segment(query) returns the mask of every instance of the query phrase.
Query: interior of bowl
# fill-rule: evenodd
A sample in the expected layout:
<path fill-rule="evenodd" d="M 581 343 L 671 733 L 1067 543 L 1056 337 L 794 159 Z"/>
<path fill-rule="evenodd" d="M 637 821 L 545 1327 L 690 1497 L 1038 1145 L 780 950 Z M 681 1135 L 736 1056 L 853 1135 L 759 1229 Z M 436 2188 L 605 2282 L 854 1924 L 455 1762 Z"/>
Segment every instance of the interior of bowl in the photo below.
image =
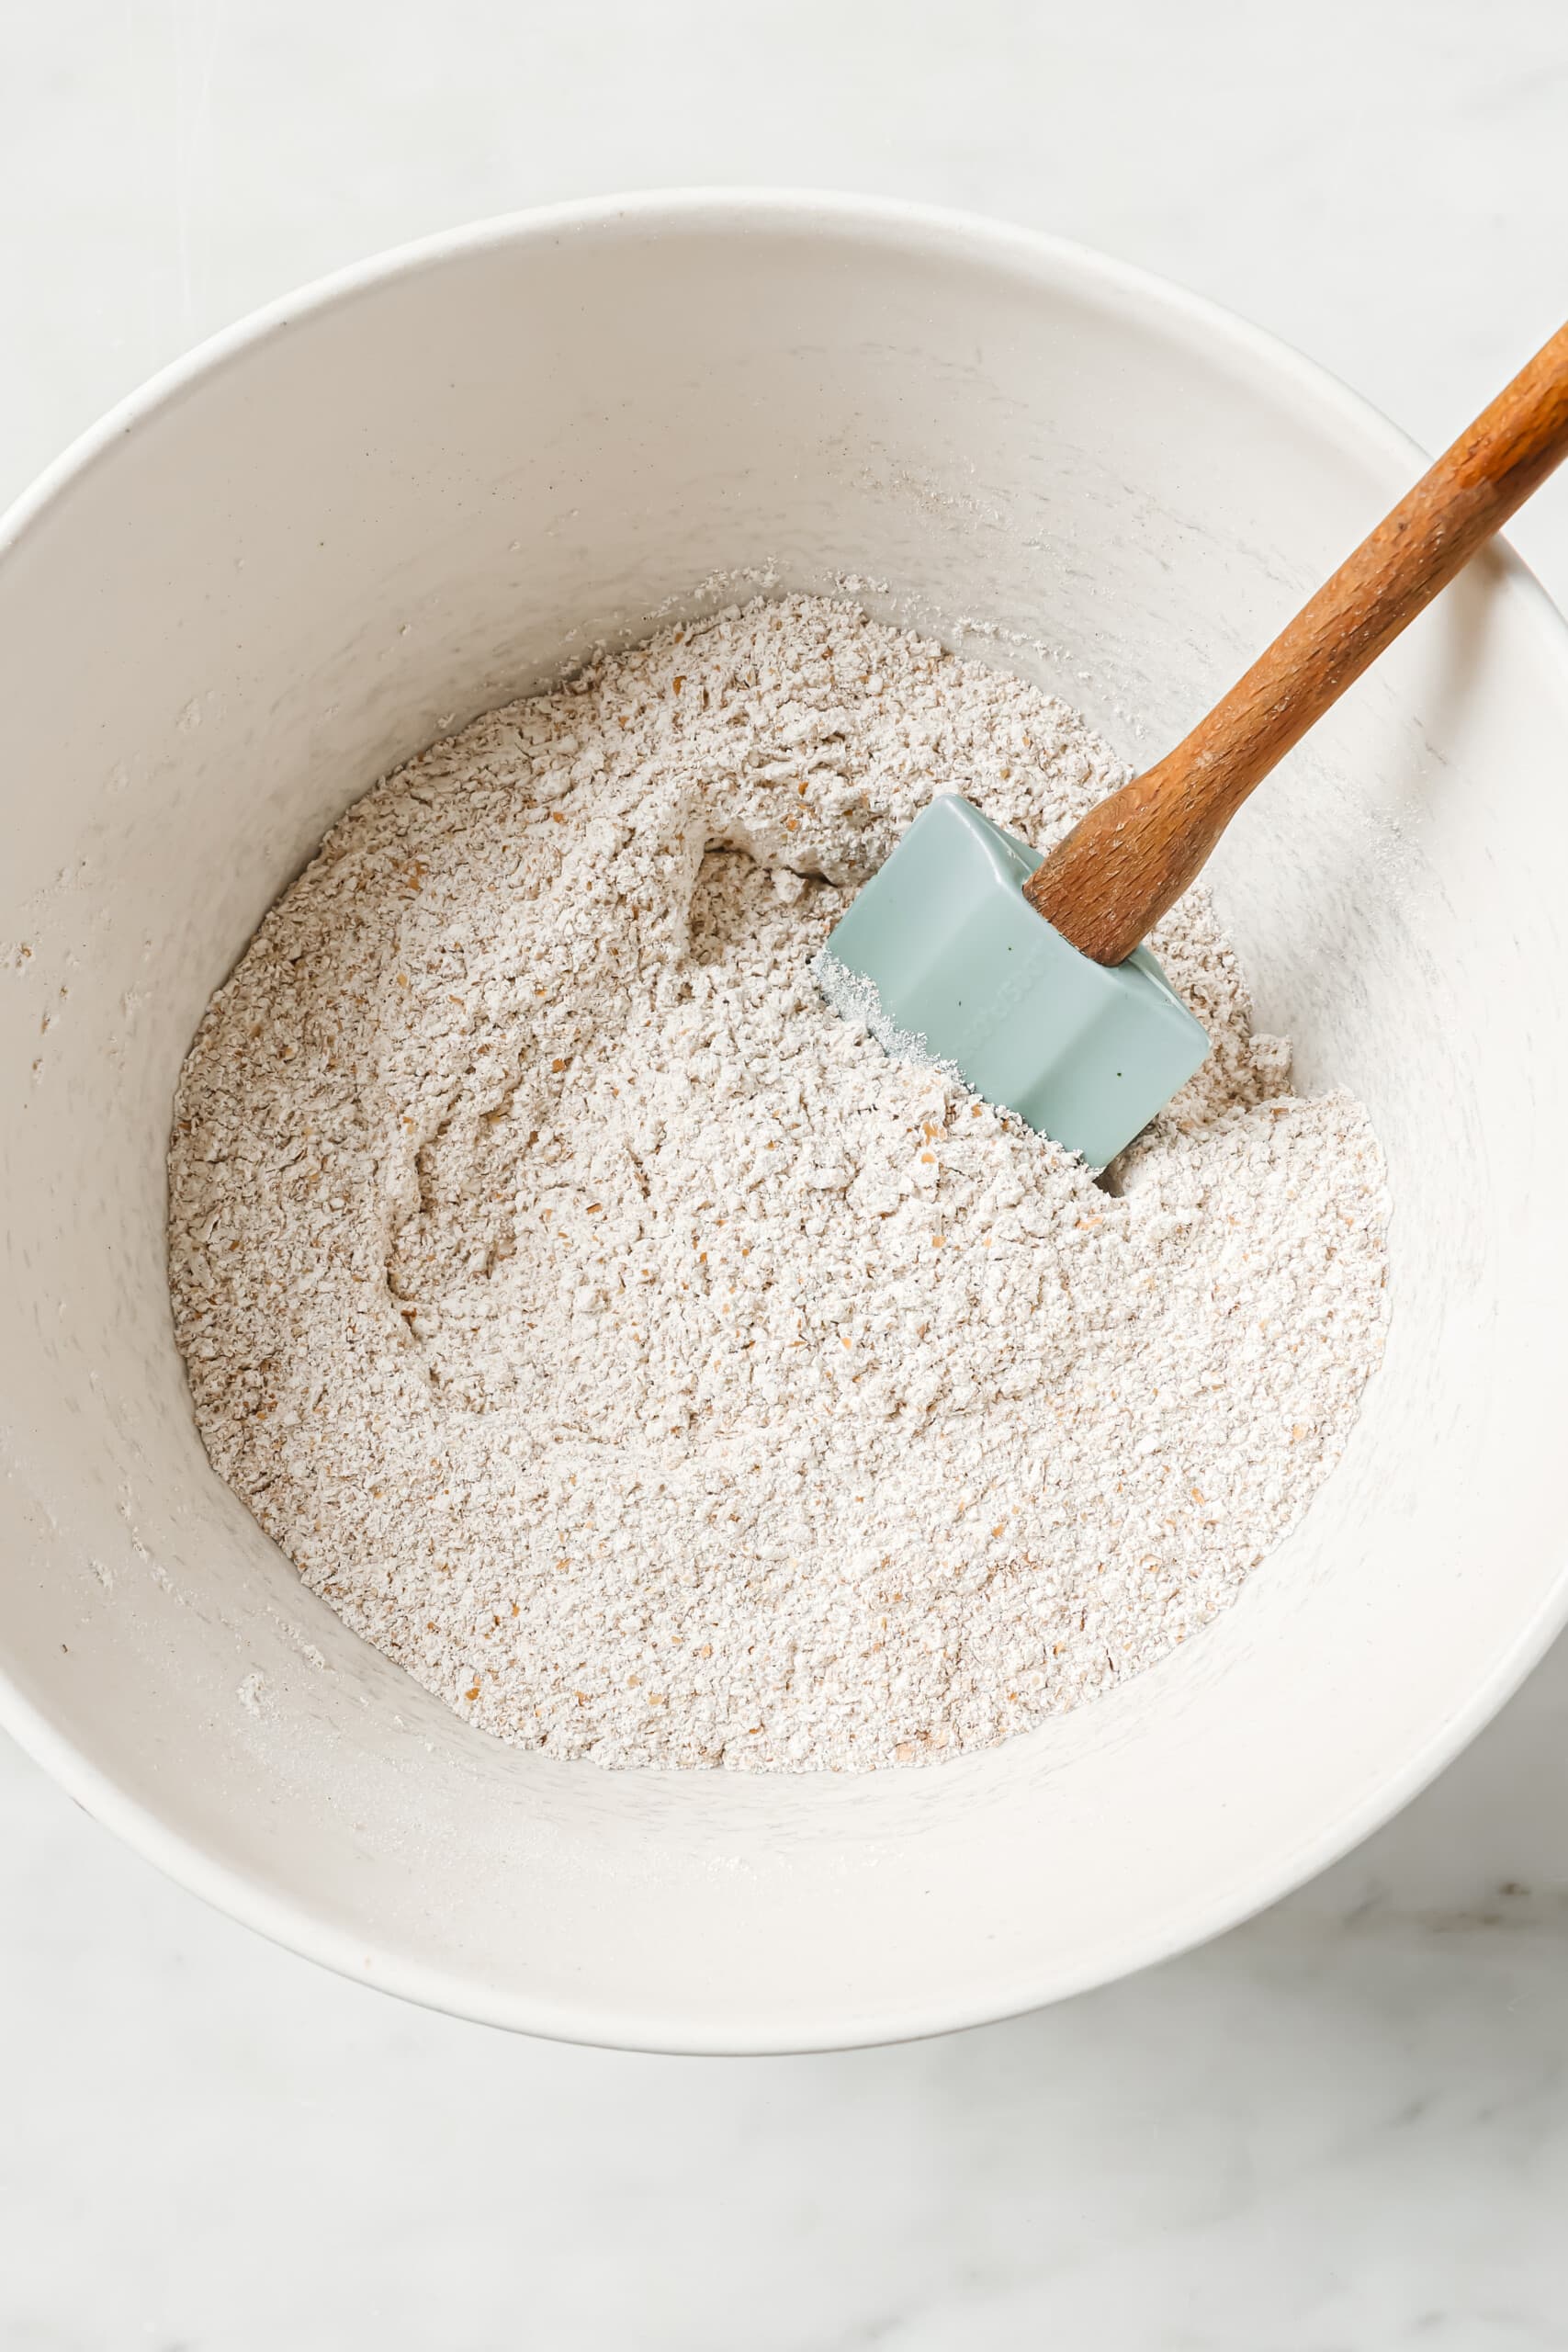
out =
<path fill-rule="evenodd" d="M 768 199 L 660 199 L 525 219 L 373 269 L 215 347 L 59 474 L 0 555 L 7 842 L 0 909 L 6 1278 L 3 1512 L 7 1597 L 0 1644 L 11 1721 L 86 1804 L 239 1916 L 351 1973 L 483 2018 L 587 2039 L 682 2049 L 789 2049 L 916 2033 L 1024 2007 L 1170 1951 L 1275 1894 L 1391 1811 L 1501 1701 L 1562 1615 L 1547 1348 L 1568 1306 L 1557 1174 L 1565 1015 L 1553 991 L 1568 681 L 1558 626 L 1507 560 L 1481 565 L 1365 680 L 1236 823 L 1214 877 L 1264 1024 L 1293 1037 L 1301 1082 L 1348 1084 L 1369 1104 L 1391 1166 L 1393 1313 L 1388 1352 L 1346 1457 L 1297 1531 L 1203 1639 L 1108 1700 L 982 1756 L 864 1777 L 603 1772 L 509 1750 L 460 1723 L 339 1623 L 216 1479 L 198 1444 L 172 1337 L 164 1261 L 164 1149 L 174 1079 L 206 999 L 330 821 L 400 757 L 604 639 L 764 588 L 837 592 L 1062 692 L 1133 759 L 1171 742 L 1404 485 L 1410 455 L 1349 397 L 1249 332 L 1094 259 L 1000 231 L 878 208 Z"/>

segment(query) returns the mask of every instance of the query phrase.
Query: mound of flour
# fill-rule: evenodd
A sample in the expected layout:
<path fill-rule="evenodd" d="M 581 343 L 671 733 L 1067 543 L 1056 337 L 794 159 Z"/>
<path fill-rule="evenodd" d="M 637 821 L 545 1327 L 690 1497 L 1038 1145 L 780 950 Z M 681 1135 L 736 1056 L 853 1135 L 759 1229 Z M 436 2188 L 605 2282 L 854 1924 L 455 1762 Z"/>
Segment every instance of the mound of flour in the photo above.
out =
<path fill-rule="evenodd" d="M 955 788 L 1043 846 L 1124 773 L 1073 712 L 1038 691 L 827 601 L 788 599 L 673 629 L 439 743 L 353 807 L 267 919 L 205 1018 L 181 1077 L 170 1159 L 170 1267 L 176 1323 L 203 1439 L 220 1473 L 340 1616 L 464 1716 L 508 1740 L 609 1765 L 866 1768 L 982 1747 L 1149 1666 L 1211 1620 L 1297 1518 L 1341 1451 L 1384 1330 L 1384 1172 L 1363 1112 L 1345 1094 L 1293 1095 L 1284 1044 L 1251 1034 L 1245 987 L 1201 891 L 1172 911 L 1152 944 L 1215 1043 L 1212 1060 L 1121 1164 L 1122 1193 L 934 1070 L 895 1060 L 821 1002 L 807 967 L 839 911 L 934 791 Z"/>

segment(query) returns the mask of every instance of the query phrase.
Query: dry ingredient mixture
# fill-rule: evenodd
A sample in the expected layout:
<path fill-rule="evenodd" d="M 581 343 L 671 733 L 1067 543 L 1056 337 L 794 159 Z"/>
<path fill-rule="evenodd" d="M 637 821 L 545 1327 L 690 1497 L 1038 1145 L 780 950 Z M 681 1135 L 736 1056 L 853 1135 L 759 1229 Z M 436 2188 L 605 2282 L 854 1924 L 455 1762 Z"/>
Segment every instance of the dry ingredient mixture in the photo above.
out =
<path fill-rule="evenodd" d="M 171 1154 L 170 1262 L 175 1316 L 203 1439 L 219 1471 L 339 1616 L 472 1722 L 510 1741 L 604 1764 L 845 1770 L 918 1761 L 989 1744 L 1149 1666 L 1211 1620 L 1296 1520 L 1340 1453 L 1384 1335 L 1384 1170 L 1365 1114 L 1346 1094 L 1293 1095 L 1284 1042 L 1251 1034 L 1245 986 L 1201 889 L 1172 911 L 1151 943 L 1215 1043 L 1208 1065 L 1117 1166 L 1121 1192 L 932 1069 L 896 1060 L 822 1003 L 807 967 L 839 911 L 934 791 L 955 788 L 1042 847 L 1126 772 L 1060 701 L 831 601 L 791 597 L 669 630 L 442 741 L 355 805 L 269 915 L 204 1020 L 182 1075 Z"/>

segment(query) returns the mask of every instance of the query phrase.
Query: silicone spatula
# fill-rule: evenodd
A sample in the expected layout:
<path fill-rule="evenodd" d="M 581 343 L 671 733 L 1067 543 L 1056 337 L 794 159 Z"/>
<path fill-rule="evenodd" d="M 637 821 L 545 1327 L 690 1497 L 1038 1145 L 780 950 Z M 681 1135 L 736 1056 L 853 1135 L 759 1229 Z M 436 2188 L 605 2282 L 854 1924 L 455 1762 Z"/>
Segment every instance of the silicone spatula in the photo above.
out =
<path fill-rule="evenodd" d="M 1257 785 L 1568 454 L 1568 325 L 1537 355 L 1312 598 L 1251 668 L 1172 752 L 1103 800 L 1043 858 L 954 794 L 930 802 L 835 928 L 816 966 L 824 992 L 840 1010 L 868 1021 L 885 1045 L 953 1064 L 976 1091 L 1100 1168 L 1137 1134 L 1202 1063 L 1209 1041 L 1140 941 L 1200 872 L 1227 823 Z"/>

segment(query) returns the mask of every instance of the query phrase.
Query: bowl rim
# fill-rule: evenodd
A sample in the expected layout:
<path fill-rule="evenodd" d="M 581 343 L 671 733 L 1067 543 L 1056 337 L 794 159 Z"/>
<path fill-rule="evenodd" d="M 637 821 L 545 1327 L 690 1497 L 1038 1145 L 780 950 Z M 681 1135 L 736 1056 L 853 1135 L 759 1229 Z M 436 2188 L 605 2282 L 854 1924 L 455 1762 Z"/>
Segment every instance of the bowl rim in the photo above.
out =
<path fill-rule="evenodd" d="M 459 1972 L 378 1950 L 320 1917 L 305 1897 L 281 1892 L 165 1822 L 86 1757 L 0 1666 L 0 1725 L 83 1809 L 188 1891 L 289 1951 L 445 2014 L 577 2044 L 673 2054 L 778 2054 L 884 2045 L 995 2022 L 1113 1981 L 1201 1945 L 1278 1902 L 1382 1826 L 1442 1770 L 1511 1697 L 1568 1622 L 1568 1559 L 1551 1589 L 1464 1705 L 1436 1725 L 1417 1750 L 1261 1875 L 1210 1892 L 1183 1913 L 1090 1962 L 976 1984 L 970 1997 L 891 2004 L 877 2019 L 827 2011 L 784 2023 L 765 2014 L 711 2031 L 692 2021 L 477 1984 Z M 1059 236 L 958 209 L 824 190 L 719 186 L 636 191 L 507 212 L 381 250 L 251 311 L 159 369 L 71 442 L 0 514 L 0 563 L 49 508 L 118 443 L 227 367 L 308 318 L 386 285 L 488 250 L 544 240 L 699 226 L 733 233 L 765 225 L 1020 270 L 1044 284 L 1084 288 L 1145 319 L 1155 315 L 1196 332 L 1212 349 L 1251 362 L 1376 466 L 1424 469 L 1427 453 L 1376 407 L 1297 348 L 1221 305 L 1156 274 Z M 1568 624 L 1518 554 L 1503 538 L 1495 542 L 1496 582 L 1555 653 L 1568 714 Z"/>

